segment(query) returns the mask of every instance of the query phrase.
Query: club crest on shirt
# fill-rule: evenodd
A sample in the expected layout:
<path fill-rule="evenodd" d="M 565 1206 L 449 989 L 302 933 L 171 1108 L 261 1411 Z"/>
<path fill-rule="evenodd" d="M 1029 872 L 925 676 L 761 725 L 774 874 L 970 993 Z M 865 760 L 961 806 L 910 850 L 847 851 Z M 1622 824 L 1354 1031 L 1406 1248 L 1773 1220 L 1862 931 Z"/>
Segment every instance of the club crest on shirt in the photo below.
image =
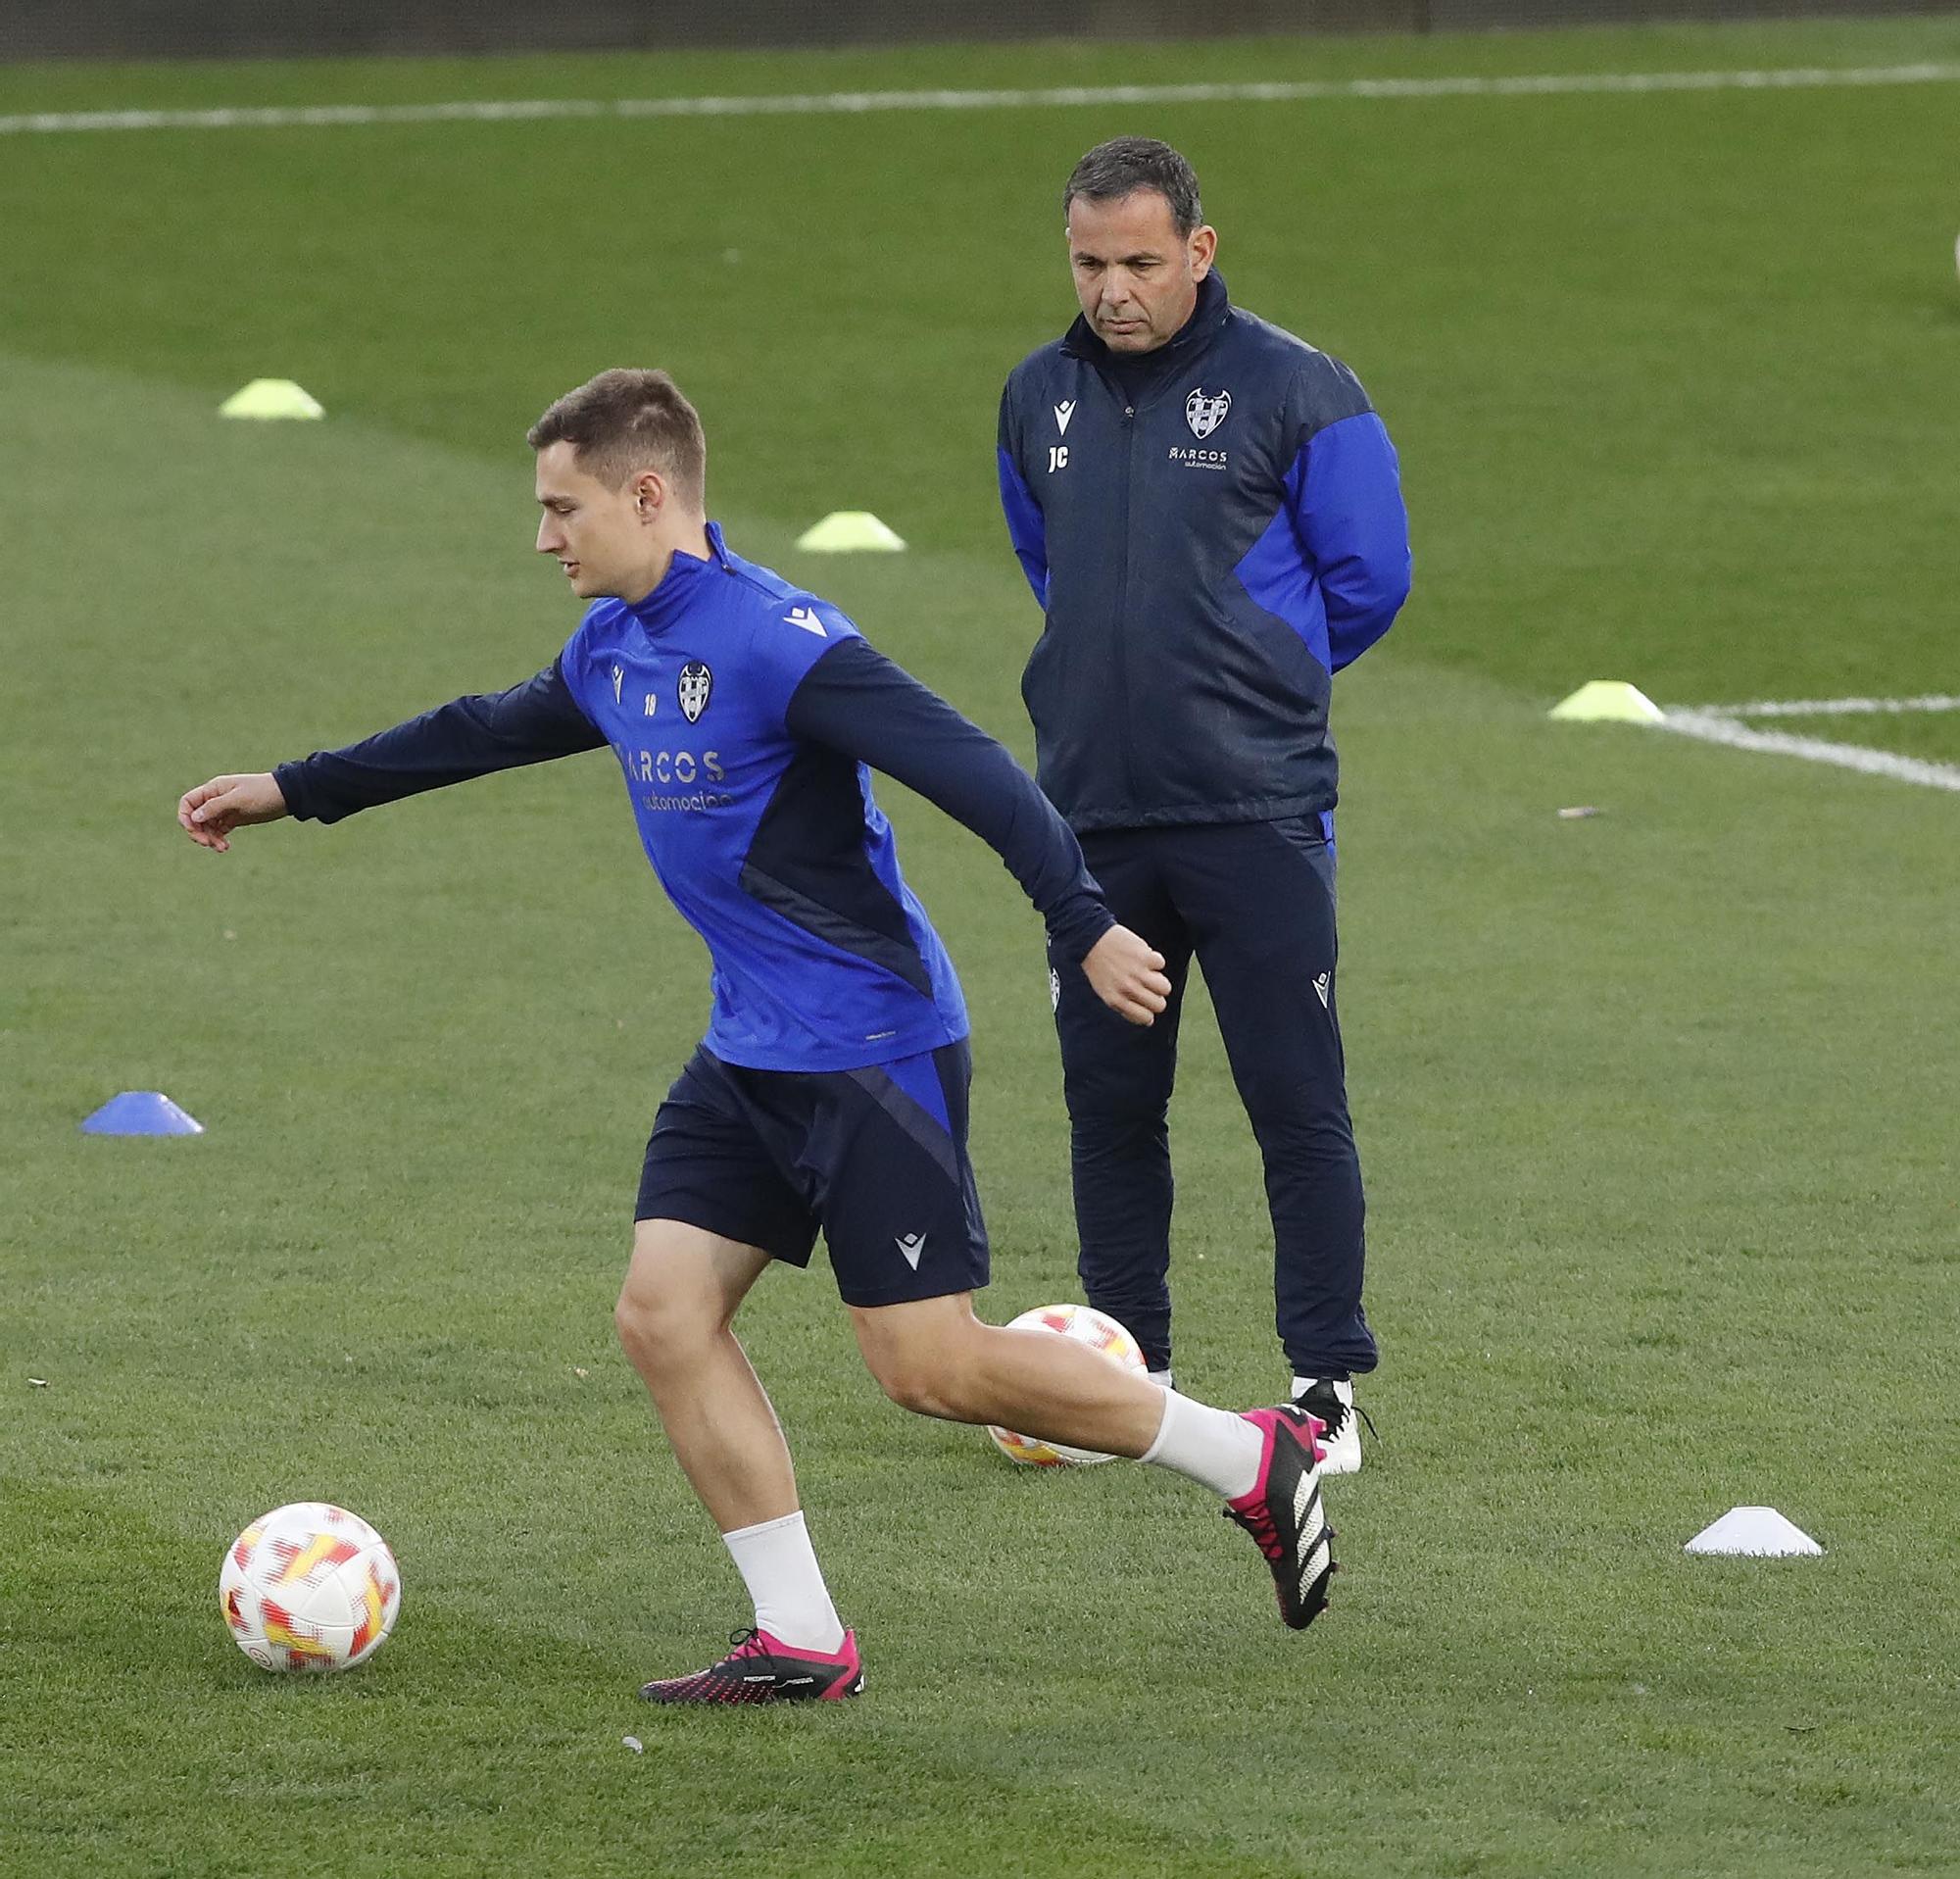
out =
<path fill-rule="evenodd" d="M 1230 391 L 1222 390 L 1208 397 L 1200 387 L 1192 391 L 1186 402 L 1187 420 L 1195 436 L 1202 441 L 1226 420 L 1231 404 Z"/>
<path fill-rule="evenodd" d="M 712 688 L 712 675 L 709 667 L 700 661 L 690 661 L 681 668 L 677 683 L 677 696 L 681 711 L 689 723 L 698 721 L 707 708 Z"/>

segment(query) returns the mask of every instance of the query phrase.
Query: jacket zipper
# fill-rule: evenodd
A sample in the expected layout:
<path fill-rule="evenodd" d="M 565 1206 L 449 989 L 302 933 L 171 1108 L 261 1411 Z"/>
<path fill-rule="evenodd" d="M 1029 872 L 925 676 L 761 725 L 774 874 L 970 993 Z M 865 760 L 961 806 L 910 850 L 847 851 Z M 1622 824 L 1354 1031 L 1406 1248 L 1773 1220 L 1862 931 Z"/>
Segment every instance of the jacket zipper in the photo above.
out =
<path fill-rule="evenodd" d="M 1122 559 L 1115 607 L 1114 660 L 1120 711 L 1120 736 L 1126 811 L 1135 813 L 1138 797 L 1135 775 L 1133 725 L 1134 719 L 1127 668 L 1127 596 L 1132 549 L 1129 520 L 1137 431 L 1135 405 L 1125 402 L 1121 418 L 1125 432 L 1125 449 L 1119 519 L 1119 539 L 1122 545 Z"/>

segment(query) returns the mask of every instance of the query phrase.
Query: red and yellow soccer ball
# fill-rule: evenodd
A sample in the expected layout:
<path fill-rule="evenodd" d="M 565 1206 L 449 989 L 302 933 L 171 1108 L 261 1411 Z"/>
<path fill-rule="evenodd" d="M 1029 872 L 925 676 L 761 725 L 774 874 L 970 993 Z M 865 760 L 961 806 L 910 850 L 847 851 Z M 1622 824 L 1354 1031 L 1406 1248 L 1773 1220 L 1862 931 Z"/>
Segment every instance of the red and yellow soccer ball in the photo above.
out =
<path fill-rule="evenodd" d="M 394 1628 L 401 1601 L 401 1577 L 391 1549 L 372 1525 L 342 1508 L 324 1503 L 300 1503 L 278 1508 L 246 1527 L 226 1553 L 219 1583 L 220 1607 L 237 1644 L 253 1661 L 270 1670 L 325 1672 L 353 1668 L 373 1655 Z"/>
<path fill-rule="evenodd" d="M 1014 1317 L 1007 1328 L 1049 1330 L 1086 1345 L 1119 1366 L 1143 1376 L 1148 1368 L 1140 1348 L 1126 1328 L 1111 1317 L 1085 1305 L 1061 1304 L 1033 1309 Z M 1106 1455 L 1026 1437 L 995 1425 L 987 1431 L 1001 1452 L 1017 1464 L 1046 1467 L 1094 1464 L 1114 1459 Z"/>

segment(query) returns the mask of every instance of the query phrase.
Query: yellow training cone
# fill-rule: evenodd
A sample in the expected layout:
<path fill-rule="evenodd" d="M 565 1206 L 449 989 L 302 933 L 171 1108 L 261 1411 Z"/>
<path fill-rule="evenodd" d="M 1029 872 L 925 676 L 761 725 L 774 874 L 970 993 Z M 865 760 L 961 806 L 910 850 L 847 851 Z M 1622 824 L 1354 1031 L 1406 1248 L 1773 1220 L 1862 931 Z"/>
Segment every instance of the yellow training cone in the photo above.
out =
<path fill-rule="evenodd" d="M 896 552 L 904 550 L 906 544 L 900 536 L 874 515 L 867 512 L 836 512 L 821 519 L 803 534 L 795 544 L 798 549 L 812 552 Z"/>
<path fill-rule="evenodd" d="M 1584 721 L 1656 722 L 1663 719 L 1665 714 L 1633 684 L 1623 681 L 1594 680 L 1588 682 L 1551 709 L 1549 716 L 1557 719 Z"/>
<path fill-rule="evenodd" d="M 264 420 L 319 420 L 325 415 L 323 407 L 295 382 L 287 379 L 259 378 L 249 382 L 220 405 L 220 415 L 229 418 Z"/>

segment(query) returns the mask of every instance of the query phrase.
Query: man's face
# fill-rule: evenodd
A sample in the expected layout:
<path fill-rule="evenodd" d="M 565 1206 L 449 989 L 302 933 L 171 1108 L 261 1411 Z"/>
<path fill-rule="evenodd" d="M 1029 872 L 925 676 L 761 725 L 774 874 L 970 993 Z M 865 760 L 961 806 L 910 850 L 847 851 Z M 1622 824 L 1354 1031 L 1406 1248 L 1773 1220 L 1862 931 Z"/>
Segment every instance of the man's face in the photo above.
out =
<path fill-rule="evenodd" d="M 575 445 L 562 441 L 547 445 L 535 455 L 535 493 L 542 512 L 536 544 L 537 551 L 560 560 L 573 592 L 583 599 L 617 597 L 632 601 L 643 598 L 649 586 L 645 576 L 651 538 L 643 500 L 642 475 L 615 489 L 578 467 Z"/>
<path fill-rule="evenodd" d="M 1200 283 L 1209 274 L 1217 233 L 1207 224 L 1183 237 L 1177 232 L 1168 201 L 1159 190 L 1145 187 L 1117 200 L 1098 201 L 1076 196 L 1069 204 L 1067 225 L 1071 270 L 1080 306 L 1093 330 L 1113 352 L 1139 354 L 1160 347 L 1176 334 L 1193 313 Z"/>

